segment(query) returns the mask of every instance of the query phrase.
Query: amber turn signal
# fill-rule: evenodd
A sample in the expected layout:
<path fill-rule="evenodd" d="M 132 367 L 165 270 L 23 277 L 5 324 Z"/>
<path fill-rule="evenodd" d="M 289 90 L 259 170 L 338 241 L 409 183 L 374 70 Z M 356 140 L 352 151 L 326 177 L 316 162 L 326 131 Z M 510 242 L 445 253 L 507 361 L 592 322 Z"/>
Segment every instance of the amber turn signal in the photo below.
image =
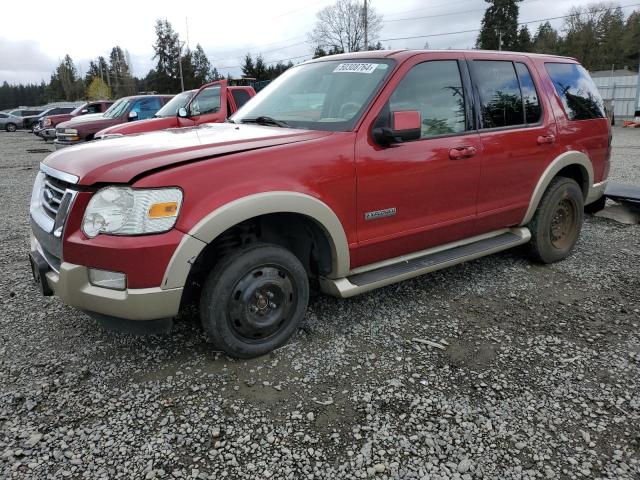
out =
<path fill-rule="evenodd" d="M 150 206 L 148 214 L 148 217 L 153 219 L 158 218 L 163 218 L 172 217 L 176 216 L 178 207 L 178 202 L 163 202 L 161 203 L 157 203 Z"/>

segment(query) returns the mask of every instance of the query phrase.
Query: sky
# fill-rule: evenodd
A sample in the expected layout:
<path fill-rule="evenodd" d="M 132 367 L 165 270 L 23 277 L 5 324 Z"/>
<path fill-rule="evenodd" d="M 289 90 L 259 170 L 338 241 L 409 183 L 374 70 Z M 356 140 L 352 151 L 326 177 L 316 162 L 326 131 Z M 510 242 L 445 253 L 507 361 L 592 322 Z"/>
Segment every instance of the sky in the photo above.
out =
<path fill-rule="evenodd" d="M 107 57 L 112 47 L 118 45 L 129 52 L 134 75 L 143 77 L 153 66 L 154 25 L 157 18 L 167 18 L 184 41 L 192 48 L 200 42 L 212 64 L 223 74 L 239 75 L 244 53 L 261 54 L 267 62 L 280 60 L 298 62 L 311 58 L 313 47 L 307 40 L 319 10 L 332 4 L 336 0 L 273 0 L 209 1 L 191 0 L 182 2 L 159 0 L 152 2 L 112 0 L 108 2 L 82 2 L 76 5 L 56 6 L 51 1 L 31 0 L 26 2 L 5 2 L 0 19 L 0 82 L 21 83 L 48 81 L 53 70 L 66 53 L 71 56 L 82 73 L 86 72 L 90 60 L 100 55 Z M 383 17 L 383 27 L 379 37 L 386 48 L 424 48 L 427 41 L 430 49 L 469 48 L 474 46 L 477 32 L 438 35 L 444 33 L 478 29 L 487 4 L 482 0 L 369 0 L 369 4 Z M 570 7 L 592 3 L 587 0 L 522 0 L 519 21 L 523 22 L 565 15 Z M 552 26 L 561 28 L 563 20 L 552 20 Z M 405 39 L 409 36 L 434 35 L 427 38 Z M 538 22 L 529 25 L 532 35 L 538 27 Z M 622 6 L 638 2 L 632 0 L 620 0 Z M 633 9 L 624 9 L 626 15 Z"/>

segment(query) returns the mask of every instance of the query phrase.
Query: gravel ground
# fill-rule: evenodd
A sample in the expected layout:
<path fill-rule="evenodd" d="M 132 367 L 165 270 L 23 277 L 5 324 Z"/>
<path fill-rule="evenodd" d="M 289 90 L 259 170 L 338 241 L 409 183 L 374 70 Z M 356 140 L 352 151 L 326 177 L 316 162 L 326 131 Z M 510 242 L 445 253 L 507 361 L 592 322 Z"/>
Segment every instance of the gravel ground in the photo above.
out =
<path fill-rule="evenodd" d="M 7 221 L 0 233 L 3 249 L 0 277 L 0 478 L 184 478 L 323 479 L 346 478 L 413 479 L 640 478 L 640 226 L 625 226 L 603 218 L 588 217 L 578 247 L 568 260 L 552 266 L 533 265 L 516 249 L 347 300 L 322 297 L 309 308 L 306 324 L 285 348 L 253 361 L 233 361 L 210 350 L 193 315 L 179 319 L 170 335 L 140 338 L 105 331 L 89 318 L 53 298 L 42 298 L 32 285 L 26 259 L 28 248 L 28 201 L 37 166 L 52 147 L 25 132 L 0 133 L 0 200 Z M 612 179 L 640 184 L 640 131 L 616 130 Z M 422 343 L 415 338 L 440 343 L 441 349 Z"/>

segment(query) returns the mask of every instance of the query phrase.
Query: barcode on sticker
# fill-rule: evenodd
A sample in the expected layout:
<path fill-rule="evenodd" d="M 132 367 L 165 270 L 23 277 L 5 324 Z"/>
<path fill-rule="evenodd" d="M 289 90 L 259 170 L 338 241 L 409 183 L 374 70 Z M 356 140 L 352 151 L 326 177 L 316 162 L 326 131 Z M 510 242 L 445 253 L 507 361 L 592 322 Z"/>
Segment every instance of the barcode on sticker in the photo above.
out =
<path fill-rule="evenodd" d="M 365 73 L 369 74 L 373 72 L 380 65 L 376 63 L 342 63 L 337 66 L 333 71 L 335 73 L 339 72 L 354 73 Z"/>

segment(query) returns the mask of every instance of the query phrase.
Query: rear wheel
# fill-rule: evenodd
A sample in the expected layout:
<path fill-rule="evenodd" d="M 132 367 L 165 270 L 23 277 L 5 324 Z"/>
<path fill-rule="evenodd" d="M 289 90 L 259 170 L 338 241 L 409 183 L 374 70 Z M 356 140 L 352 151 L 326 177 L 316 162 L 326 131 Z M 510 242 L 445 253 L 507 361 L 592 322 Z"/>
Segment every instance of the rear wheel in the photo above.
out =
<path fill-rule="evenodd" d="M 306 271 L 295 255 L 280 246 L 268 244 L 254 244 L 236 251 L 222 258 L 209 275 L 204 285 L 200 301 L 200 318 L 209 340 L 216 348 L 233 357 L 248 358 L 262 355 L 284 344 L 295 333 L 305 314 L 309 297 L 309 285 Z"/>
<path fill-rule="evenodd" d="M 15 132 L 17 128 L 15 123 L 8 123 L 5 128 L 7 132 Z"/>
<path fill-rule="evenodd" d="M 583 220 L 584 201 L 581 189 L 573 179 L 558 177 L 551 182 L 544 194 L 529 226 L 532 236 L 529 246 L 532 259 L 542 263 L 552 263 L 566 258 L 571 252 L 578 240 Z"/>

